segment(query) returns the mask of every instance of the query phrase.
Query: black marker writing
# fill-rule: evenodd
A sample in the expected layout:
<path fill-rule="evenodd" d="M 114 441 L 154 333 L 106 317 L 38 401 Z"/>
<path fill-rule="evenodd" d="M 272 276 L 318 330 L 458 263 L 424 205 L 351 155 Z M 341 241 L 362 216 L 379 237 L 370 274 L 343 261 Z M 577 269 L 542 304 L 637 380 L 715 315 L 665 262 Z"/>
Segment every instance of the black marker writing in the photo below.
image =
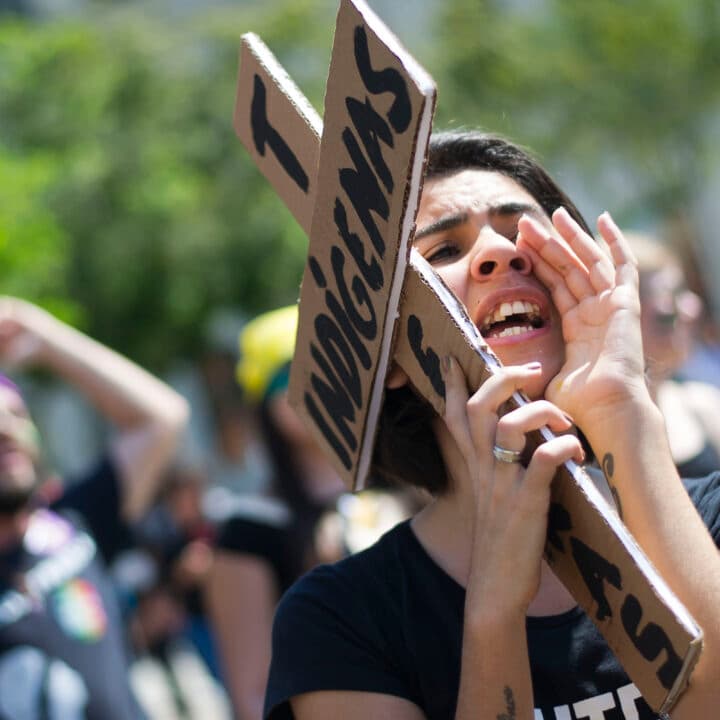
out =
<path fill-rule="evenodd" d="M 266 87 L 257 73 L 254 77 L 254 86 L 251 104 L 251 125 L 254 144 L 258 153 L 264 157 L 266 144 L 268 145 L 290 178 L 307 194 L 309 187 L 309 179 L 296 156 L 278 132 L 268 121 L 266 107 Z"/>
<path fill-rule="evenodd" d="M 380 216 L 386 222 L 389 214 L 389 204 L 378 182 L 375 174 L 365 158 L 356 139 L 347 127 L 343 133 L 343 141 L 354 164 L 354 168 L 344 168 L 339 170 L 340 183 L 351 202 L 359 219 L 362 223 L 371 242 L 380 257 L 384 257 L 385 251 L 385 242 L 371 213 L 373 212 Z"/>
<path fill-rule="evenodd" d="M 338 232 L 356 263 L 361 273 L 371 290 L 376 291 L 382 288 L 384 284 L 383 270 L 376 257 L 372 256 L 369 263 L 365 260 L 364 246 L 358 235 L 349 230 L 346 210 L 340 199 L 336 197 L 334 212 L 334 219 Z"/>
<path fill-rule="evenodd" d="M 546 552 L 551 562 L 554 560 L 553 549 L 563 553 L 566 551 L 560 533 L 570 531 L 572 528 L 571 516 L 564 506 L 558 503 L 551 503 L 549 510 Z"/>
<path fill-rule="evenodd" d="M 622 580 L 619 568 L 607 560 L 601 555 L 577 538 L 571 536 L 570 541 L 573 557 L 588 589 L 598 606 L 596 616 L 598 620 L 604 620 L 612 615 L 612 610 L 605 594 L 604 585 L 606 581 L 619 590 L 622 590 Z"/>
<path fill-rule="evenodd" d="M 305 407 L 346 469 L 351 467 L 350 453 L 357 449 L 359 442 L 353 431 L 357 409 L 361 409 L 364 396 L 358 362 L 366 371 L 372 368 L 371 343 L 376 343 L 380 332 L 376 294 L 385 288 L 384 268 L 380 263 L 386 252 L 385 233 L 377 223 L 387 222 L 390 212 L 389 194 L 396 188 L 391 171 L 383 156 L 382 145 L 394 148 L 393 132 L 405 132 L 412 118 L 412 109 L 408 88 L 402 74 L 393 68 L 374 69 L 371 62 L 366 31 L 361 25 L 353 32 L 356 67 L 369 95 L 391 93 L 394 97 L 386 119 L 375 110 L 367 95 L 362 99 L 347 96 L 345 103 L 350 123 L 342 131 L 340 138 L 348 154 L 349 165 L 338 169 L 338 180 L 348 202 L 347 206 L 339 196 L 334 199 L 333 218 L 341 243 L 330 247 L 329 261 L 314 256 L 309 259 L 310 275 L 324 295 L 325 311 L 315 318 L 315 342 L 310 343 L 310 353 L 315 365 L 310 375 L 310 388 L 304 395 Z M 364 233 L 359 236 L 353 224 L 359 224 Z M 353 210 L 353 217 L 349 219 L 347 207 Z"/>
<path fill-rule="evenodd" d="M 682 670 L 682 661 L 674 649 L 669 638 L 663 629 L 655 623 L 649 622 L 639 634 L 638 629 L 643 613 L 641 604 L 634 595 L 629 594 L 624 601 L 621 611 L 621 617 L 624 628 L 635 646 L 646 660 L 653 661 L 665 650 L 666 660 L 657 672 L 658 678 L 663 686 L 669 690 Z"/>
<path fill-rule="evenodd" d="M 662 686 L 669 690 L 682 670 L 682 662 L 665 630 L 656 623 L 648 622 L 640 632 L 639 627 L 643 614 L 641 603 L 636 596 L 628 592 L 624 598 L 619 613 L 623 628 L 628 637 L 645 660 L 654 661 L 664 650 L 666 659 L 656 674 Z M 605 589 L 605 582 L 623 593 L 623 579 L 619 568 L 575 536 L 570 535 L 569 542 L 574 560 L 584 582 L 597 606 L 596 620 L 603 621 L 614 616 Z M 560 534 L 573 530 L 572 517 L 566 508 L 557 502 L 550 505 L 546 551 L 551 562 L 554 550 L 565 554 L 566 549 Z M 603 467 L 613 473 L 612 455 L 606 455 L 603 461 Z"/>
<path fill-rule="evenodd" d="M 620 518 L 623 518 L 622 504 L 618 490 L 612 481 L 614 474 L 614 456 L 610 453 L 606 453 L 602 461 L 602 467 L 617 509 Z"/>
<path fill-rule="evenodd" d="M 392 148 L 394 143 L 392 133 L 387 124 L 374 108 L 368 98 L 363 104 L 353 98 L 346 98 L 346 105 L 354 126 L 365 148 L 378 176 L 383 183 L 388 193 L 393 193 L 394 183 L 391 173 L 384 160 L 379 139 Z"/>
<path fill-rule="evenodd" d="M 380 94 L 386 92 L 394 94 L 395 98 L 387 116 L 395 132 L 402 133 L 408 128 L 411 120 L 411 105 L 406 83 L 402 75 L 395 68 L 388 68 L 378 71 L 372 68 L 370 59 L 367 36 L 364 27 L 359 26 L 355 29 L 354 40 L 354 47 L 357 66 L 366 88 L 373 94 Z"/>
<path fill-rule="evenodd" d="M 431 347 L 426 350 L 422 350 L 423 330 L 421 322 L 417 316 L 411 314 L 408 319 L 407 333 L 410 346 L 421 368 L 431 384 L 436 393 L 443 398 L 445 397 L 445 384 L 441 374 L 439 358 L 437 354 Z"/>

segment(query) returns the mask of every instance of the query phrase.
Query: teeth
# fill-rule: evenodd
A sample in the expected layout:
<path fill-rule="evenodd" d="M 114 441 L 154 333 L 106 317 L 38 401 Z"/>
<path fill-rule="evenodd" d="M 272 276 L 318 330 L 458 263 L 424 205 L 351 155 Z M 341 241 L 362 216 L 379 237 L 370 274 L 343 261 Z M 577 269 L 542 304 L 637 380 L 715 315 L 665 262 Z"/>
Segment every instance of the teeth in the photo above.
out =
<path fill-rule="evenodd" d="M 514 314 L 526 314 L 532 316 L 538 316 L 540 312 L 539 305 L 525 301 L 514 301 L 513 303 L 505 302 L 484 318 L 484 325 L 487 326 L 495 322 L 502 322 L 508 317 Z"/>
<path fill-rule="evenodd" d="M 504 329 L 494 337 L 500 338 L 520 335 L 526 333 L 531 332 L 532 328 L 529 326 L 513 326 Z"/>

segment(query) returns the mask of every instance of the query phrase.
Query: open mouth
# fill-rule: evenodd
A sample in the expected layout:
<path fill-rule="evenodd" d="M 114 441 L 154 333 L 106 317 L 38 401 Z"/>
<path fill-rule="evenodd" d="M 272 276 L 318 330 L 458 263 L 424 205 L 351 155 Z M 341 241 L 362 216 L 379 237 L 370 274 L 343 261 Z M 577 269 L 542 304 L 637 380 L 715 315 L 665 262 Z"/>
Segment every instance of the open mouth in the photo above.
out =
<path fill-rule="evenodd" d="M 486 314 L 479 329 L 483 337 L 487 339 L 512 337 L 526 334 L 545 327 L 546 323 L 541 313 L 539 304 L 525 300 L 516 300 L 511 302 L 502 302 Z"/>

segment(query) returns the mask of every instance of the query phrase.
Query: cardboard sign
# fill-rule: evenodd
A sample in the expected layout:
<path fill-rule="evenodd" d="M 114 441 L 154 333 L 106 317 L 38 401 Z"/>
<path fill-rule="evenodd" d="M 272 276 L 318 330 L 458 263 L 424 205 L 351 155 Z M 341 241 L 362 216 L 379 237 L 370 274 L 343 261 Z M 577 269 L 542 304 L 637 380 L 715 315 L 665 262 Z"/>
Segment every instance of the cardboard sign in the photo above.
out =
<path fill-rule="evenodd" d="M 700 654 L 702 634 L 696 623 L 660 577 L 614 511 L 603 498 L 584 469 L 571 462 L 560 468 L 553 484 L 546 558 L 556 573 L 597 626 L 648 703 L 657 712 L 667 712 L 687 684 L 693 666 Z M 311 242 L 310 257 L 321 256 L 333 268 L 331 247 L 344 241 L 335 219 L 336 200 L 346 205 L 347 216 L 352 218 L 352 205 L 338 188 L 338 173 L 348 161 L 347 145 L 321 160 L 318 136 L 326 137 L 320 119 L 257 37 L 244 35 L 242 60 L 251 66 L 239 74 L 236 113 L 237 131 L 265 174 L 308 234 L 319 232 Z M 451 352 L 463 368 L 470 387 L 475 389 L 501 365 L 466 313 L 465 308 L 420 255 L 413 251 L 406 271 L 395 332 L 394 360 L 406 371 L 414 388 L 441 414 L 444 410 L 444 385 L 439 368 L 440 357 Z M 250 117 L 256 88 L 255 75 L 259 75 L 273 107 L 264 117 L 299 159 L 303 151 L 309 190 L 299 193 L 274 156 L 253 154 Z M 374 94 L 350 83 L 344 74 L 339 89 L 333 73 L 357 72 L 357 47 L 349 40 L 346 23 L 335 41 L 326 112 L 333 110 L 329 102 L 331 81 L 335 116 L 351 134 L 358 127 L 348 120 L 346 97 L 368 99 L 381 115 L 392 107 L 392 93 L 381 106 Z M 338 329 L 345 328 L 346 349 L 357 353 L 352 331 L 354 324 L 341 318 L 367 311 L 362 291 L 354 294 L 354 308 L 327 300 L 331 295 L 340 300 L 339 286 L 320 288 L 305 272 L 301 316 L 306 303 L 335 321 Z M 380 53 L 379 39 L 389 37 L 364 5 L 343 1 L 338 21 L 366 27 L 370 65 L 376 70 L 393 69 L 402 74 L 408 72 L 391 59 L 400 57 L 393 38 L 390 56 Z M 368 268 L 372 259 L 380 262 L 370 233 L 363 235 L 355 217 L 358 244 L 351 253 L 346 243 L 343 268 L 354 263 L 355 278 L 366 278 L 356 262 L 359 257 Z M 397 267 L 404 268 L 405 227 L 410 217 L 406 209 L 405 224 L 398 234 L 398 222 L 383 224 L 385 246 L 395 244 Z M 411 194 L 420 192 L 415 172 L 423 152 L 416 150 L 411 163 L 407 153 L 404 169 L 414 168 L 399 180 Z M 313 222 L 314 188 L 320 188 L 318 199 L 327 191 L 317 181 L 320 163 L 327 163 L 325 170 L 331 194 Z M 381 397 L 386 363 L 375 365 L 374 397 Z M 361 438 L 357 413 L 353 424 L 345 420 L 353 438 Z M 553 436 L 546 428 L 529 439 L 537 444 Z M 305 386 L 316 366 L 311 363 L 303 374 L 300 388 Z M 364 442 L 372 448 L 371 425 L 366 419 Z M 385 312 L 386 336 L 396 316 Z M 383 145 L 379 147 L 388 169 L 390 150 Z M 372 351 L 387 354 L 387 346 L 375 343 Z M 304 394 L 295 394 L 295 404 L 303 408 Z M 321 348 L 318 337 L 310 335 L 310 346 Z M 392 309 L 396 306 L 391 294 L 382 296 Z M 518 393 L 512 400 L 518 405 L 528 401 Z M 338 463 L 339 455 L 332 446 L 328 455 Z M 337 64 L 335 55 L 346 53 L 345 63 Z M 335 358 L 344 372 L 349 367 L 341 364 L 343 351 Z M 416 69 L 403 51 L 403 62 Z M 373 305 L 376 316 L 383 315 L 379 305 Z M 412 217 L 416 200 L 408 200 Z M 354 482 L 359 473 L 345 472 Z M 357 455 L 347 454 L 358 468 Z M 332 273 L 320 268 L 326 280 Z M 331 204 L 333 224 L 327 219 Z M 378 187 L 385 187 L 378 172 Z M 311 286 L 310 301 L 304 293 Z"/>
<path fill-rule="evenodd" d="M 365 5 L 341 2 L 325 99 L 326 106 L 318 169 L 317 191 L 311 228 L 309 254 L 302 284 L 298 333 L 289 386 L 290 402 L 306 422 L 319 431 L 315 434 L 350 487 L 361 488 L 369 470 L 392 344 L 394 326 L 414 224 L 435 95 L 434 82 L 410 57 Z"/>

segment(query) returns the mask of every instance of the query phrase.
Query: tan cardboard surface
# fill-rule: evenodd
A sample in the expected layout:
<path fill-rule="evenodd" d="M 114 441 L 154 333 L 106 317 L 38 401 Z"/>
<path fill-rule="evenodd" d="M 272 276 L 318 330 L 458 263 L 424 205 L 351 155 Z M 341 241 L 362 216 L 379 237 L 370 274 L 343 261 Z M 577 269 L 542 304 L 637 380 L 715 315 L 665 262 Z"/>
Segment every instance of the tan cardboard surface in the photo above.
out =
<path fill-rule="evenodd" d="M 553 500 L 546 557 L 572 594 L 591 616 L 648 702 L 657 711 L 667 711 L 684 687 L 700 649 L 700 636 L 691 618 L 659 577 L 582 468 L 570 463 L 558 473 L 553 486 Z M 415 389 L 441 413 L 444 408 L 444 391 L 439 371 L 439 356 L 451 352 L 463 367 L 471 387 L 478 387 L 492 371 L 497 361 L 472 324 L 463 317 L 465 311 L 451 293 L 442 291 L 442 283 L 428 281 L 428 272 L 436 277 L 427 264 L 413 253 L 405 278 L 394 356 L 410 377 Z M 317 159 L 321 124 L 319 117 L 294 124 L 287 121 L 298 110 L 297 89 L 283 71 L 264 76 L 268 89 L 273 82 L 278 92 L 267 117 L 294 149 L 312 150 L 313 142 Z M 309 232 L 315 167 L 308 175 L 311 191 L 298 199 L 308 206 L 291 208 L 301 226 Z M 290 206 L 288 195 L 293 193 L 292 185 L 263 170 L 280 195 Z M 249 109 L 249 95 L 239 82 L 236 118 Z M 270 54 L 266 48 L 258 53 L 262 58 Z M 255 37 L 255 49 L 265 46 Z"/>
<path fill-rule="evenodd" d="M 322 121 L 317 113 L 264 44 L 255 34 L 247 33 L 242 38 L 234 120 L 235 130 L 260 170 L 275 188 L 302 227 L 309 232 L 315 199 L 320 135 L 322 131 Z M 297 143 L 297 137 L 308 135 L 306 142 Z"/>
<path fill-rule="evenodd" d="M 342 0 L 338 14 L 330 72 L 326 91 L 324 124 L 320 152 L 316 202 L 312 221 L 308 262 L 302 284 L 298 334 L 290 381 L 290 402 L 305 421 L 319 430 L 318 438 L 341 475 L 352 489 L 362 486 L 368 470 L 392 341 L 392 334 L 414 221 L 418 194 L 410 195 L 405 189 L 413 177 L 419 190 L 435 89 L 428 75 L 414 66 L 414 62 L 365 5 Z M 421 158 L 416 163 L 417 144 Z"/>

